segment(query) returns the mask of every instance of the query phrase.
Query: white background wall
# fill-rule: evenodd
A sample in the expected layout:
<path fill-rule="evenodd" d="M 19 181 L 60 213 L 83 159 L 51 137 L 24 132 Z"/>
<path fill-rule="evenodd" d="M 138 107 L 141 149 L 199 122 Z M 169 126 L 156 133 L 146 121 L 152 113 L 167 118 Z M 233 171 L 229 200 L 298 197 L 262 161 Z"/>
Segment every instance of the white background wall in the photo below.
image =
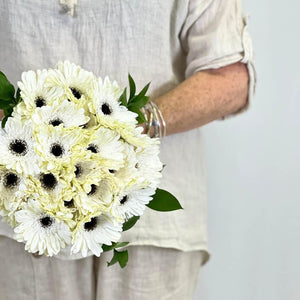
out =
<path fill-rule="evenodd" d="M 258 79 L 257 93 L 249 111 L 226 122 L 216 121 L 203 127 L 206 140 L 206 151 L 208 176 L 209 216 L 209 244 L 212 255 L 210 261 L 201 271 L 195 300 L 300 300 L 300 61 L 300 2 L 295 0 L 284 1 L 274 0 L 253 1 L 244 0 L 244 12 L 250 14 L 249 29 L 252 36 L 255 50 Z"/>

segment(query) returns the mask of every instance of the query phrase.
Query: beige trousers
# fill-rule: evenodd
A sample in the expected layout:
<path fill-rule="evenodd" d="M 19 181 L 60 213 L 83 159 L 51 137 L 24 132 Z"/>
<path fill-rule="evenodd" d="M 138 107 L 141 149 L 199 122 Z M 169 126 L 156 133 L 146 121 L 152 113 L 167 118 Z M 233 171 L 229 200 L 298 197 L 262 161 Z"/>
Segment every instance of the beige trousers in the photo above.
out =
<path fill-rule="evenodd" d="M 184 252 L 173 249 L 150 246 L 134 246 L 128 247 L 129 255 L 128 265 L 122 270 L 118 264 L 108 267 L 106 263 L 111 259 L 112 253 L 103 253 L 100 258 L 94 256 L 77 260 L 63 260 L 41 256 L 37 257 L 24 251 L 24 245 L 6 237 L 0 235 L 0 300 L 7 300 L 89 300 L 93 299 L 114 300 L 161 300 L 165 299 L 180 300 L 187 300 L 192 299 L 197 282 L 202 260 L 202 251 Z"/>

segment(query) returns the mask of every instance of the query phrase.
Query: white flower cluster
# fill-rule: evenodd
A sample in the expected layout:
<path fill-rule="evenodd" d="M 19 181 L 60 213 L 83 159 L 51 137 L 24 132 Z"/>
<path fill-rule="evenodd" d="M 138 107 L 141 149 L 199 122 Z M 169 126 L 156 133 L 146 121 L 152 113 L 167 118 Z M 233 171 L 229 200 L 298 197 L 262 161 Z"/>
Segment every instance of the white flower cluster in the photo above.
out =
<path fill-rule="evenodd" d="M 121 239 L 122 225 L 129 217 L 142 215 L 156 189 L 161 176 L 162 164 L 159 159 L 159 141 L 142 134 L 142 127 L 137 127 L 136 114 L 130 111 L 118 101 L 122 91 L 116 82 L 111 82 L 108 77 L 102 79 L 72 63 L 66 61 L 58 63 L 56 69 L 30 71 L 22 73 L 22 81 L 18 82 L 22 100 L 14 109 L 12 116 L 7 121 L 4 129 L 0 129 L 0 214 L 14 229 L 16 241 L 25 243 L 25 250 L 49 256 L 58 254 L 61 249 L 71 244 L 71 254 L 81 252 L 83 258 L 90 253 L 99 256 L 102 251 L 102 244 L 109 245 Z"/>

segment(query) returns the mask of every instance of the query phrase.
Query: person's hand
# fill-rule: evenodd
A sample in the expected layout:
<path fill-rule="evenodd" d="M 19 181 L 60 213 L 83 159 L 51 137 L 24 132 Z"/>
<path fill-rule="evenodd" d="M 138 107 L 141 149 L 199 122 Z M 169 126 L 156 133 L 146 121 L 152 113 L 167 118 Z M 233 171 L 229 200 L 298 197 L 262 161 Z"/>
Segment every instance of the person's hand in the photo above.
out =
<path fill-rule="evenodd" d="M 142 127 L 143 128 L 143 132 L 141 133 L 146 134 L 147 134 L 147 128 L 145 123 L 141 123 L 143 124 L 138 124 L 137 127 Z"/>
<path fill-rule="evenodd" d="M 3 110 L 0 110 L 0 120 L 1 122 L 4 117 L 4 115 Z"/>
<path fill-rule="evenodd" d="M 147 127 L 148 126 L 144 123 L 137 125 L 137 127 L 141 127 L 143 128 L 143 132 L 141 133 L 145 134 L 149 134 L 147 135 L 150 136 L 152 138 L 154 135 L 154 128 L 151 126 L 149 133 L 146 131 L 148 131 Z"/>

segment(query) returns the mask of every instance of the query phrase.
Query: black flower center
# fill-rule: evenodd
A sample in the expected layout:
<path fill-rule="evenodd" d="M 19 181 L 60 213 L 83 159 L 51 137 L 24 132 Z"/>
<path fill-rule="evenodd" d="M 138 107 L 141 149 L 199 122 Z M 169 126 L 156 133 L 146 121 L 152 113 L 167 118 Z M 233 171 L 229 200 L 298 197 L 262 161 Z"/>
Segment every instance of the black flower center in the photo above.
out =
<path fill-rule="evenodd" d="M 97 187 L 95 184 L 92 184 L 91 187 L 91 191 L 87 194 L 88 196 L 93 195 L 96 193 Z"/>
<path fill-rule="evenodd" d="M 26 141 L 18 139 L 17 139 L 13 141 L 9 144 L 9 150 L 15 154 L 15 155 L 22 156 L 26 155 L 26 154 L 28 150 Z"/>
<path fill-rule="evenodd" d="M 50 149 L 50 153 L 57 157 L 61 157 L 62 156 L 64 152 L 64 148 L 62 147 L 63 146 L 57 143 L 55 143 L 51 145 Z"/>
<path fill-rule="evenodd" d="M 40 219 L 41 226 L 44 228 L 47 228 L 51 226 L 54 220 L 50 217 L 48 216 L 46 216 Z"/>
<path fill-rule="evenodd" d="M 69 201 L 64 201 L 64 206 L 68 208 L 73 208 L 74 206 L 74 200 L 72 199 Z"/>
<path fill-rule="evenodd" d="M 128 197 L 127 195 L 125 196 L 120 200 L 120 204 L 124 204 L 126 201 L 127 203 Z"/>
<path fill-rule="evenodd" d="M 82 173 L 82 167 L 78 164 L 76 165 L 75 166 L 75 173 L 74 171 L 76 178 L 79 178 Z"/>
<path fill-rule="evenodd" d="M 46 103 L 45 99 L 44 99 L 41 97 L 37 97 L 35 100 L 36 107 L 41 107 L 46 105 Z"/>
<path fill-rule="evenodd" d="M 96 217 L 92 217 L 90 221 L 85 223 L 84 225 L 84 229 L 87 231 L 91 231 L 95 229 L 97 226 L 97 219 Z"/>
<path fill-rule="evenodd" d="M 54 119 L 49 122 L 49 124 L 55 127 L 63 123 L 63 121 L 62 120 L 57 118 L 58 119 Z"/>
<path fill-rule="evenodd" d="M 7 173 L 4 175 L 3 184 L 6 188 L 12 189 L 13 188 L 14 188 L 19 184 L 20 180 L 20 179 L 16 174 L 12 173 Z"/>
<path fill-rule="evenodd" d="M 87 150 L 89 150 L 94 153 L 98 153 L 98 147 L 94 144 L 89 144 L 87 148 Z"/>
<path fill-rule="evenodd" d="M 72 93 L 75 98 L 80 99 L 82 94 L 81 93 L 78 89 L 71 87 L 70 89 Z"/>
<path fill-rule="evenodd" d="M 42 174 L 40 177 L 40 181 L 42 185 L 42 187 L 48 190 L 53 190 L 57 184 L 57 180 L 53 174 L 51 173 L 47 173 L 49 174 Z"/>
<path fill-rule="evenodd" d="M 87 128 L 88 124 L 89 123 L 84 123 L 86 124 L 79 125 L 80 128 L 85 129 Z"/>
<path fill-rule="evenodd" d="M 103 103 L 105 104 L 102 104 L 101 111 L 102 109 L 103 114 L 108 115 L 109 115 L 113 112 L 112 111 L 110 107 L 107 103 Z"/>

